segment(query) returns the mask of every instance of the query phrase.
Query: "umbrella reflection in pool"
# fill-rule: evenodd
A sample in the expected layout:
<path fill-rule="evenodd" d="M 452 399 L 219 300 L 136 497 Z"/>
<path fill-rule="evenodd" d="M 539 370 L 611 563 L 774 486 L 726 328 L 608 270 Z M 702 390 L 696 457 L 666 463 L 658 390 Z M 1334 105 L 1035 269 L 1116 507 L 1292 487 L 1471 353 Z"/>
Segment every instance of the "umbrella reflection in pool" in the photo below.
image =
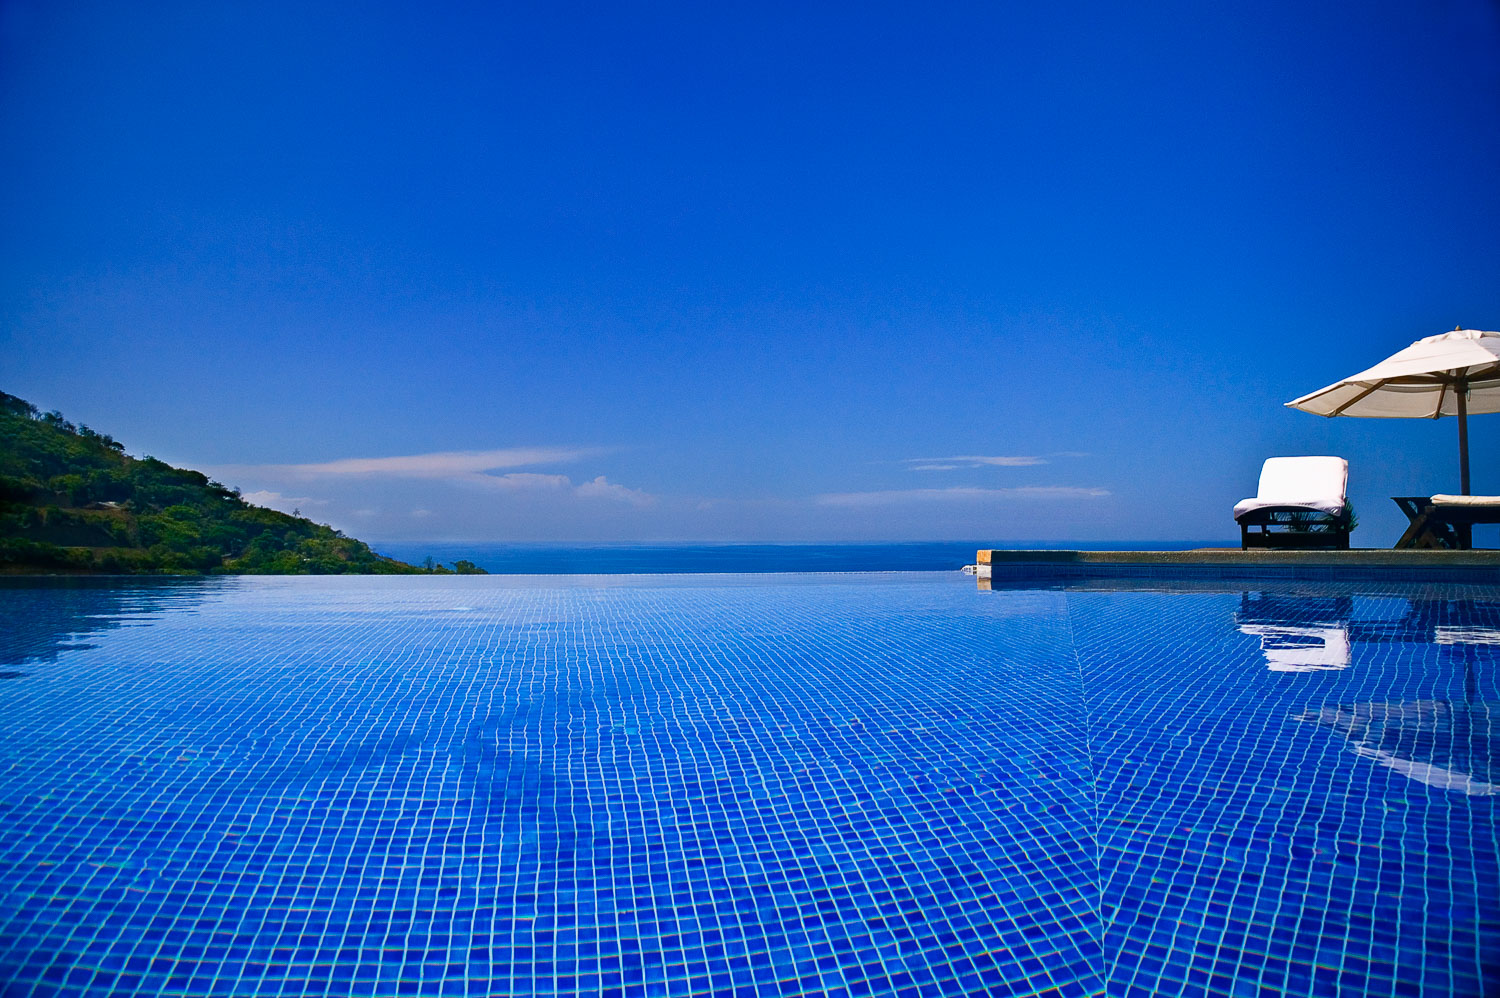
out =
<path fill-rule="evenodd" d="M 1324 726 L 1348 738 L 1355 753 L 1429 786 L 1475 795 L 1500 794 L 1500 766 L 1497 762 L 1496 731 L 1492 721 L 1500 705 L 1434 700 L 1417 700 L 1398 703 L 1368 703 L 1314 709 L 1293 717 L 1297 720 Z"/>
<path fill-rule="evenodd" d="M 1500 606 L 1486 601 L 1411 600 L 1403 618 L 1355 620 L 1348 598 L 1289 600 L 1273 594 L 1244 594 L 1236 619 L 1240 632 L 1260 637 L 1269 670 L 1282 672 L 1345 668 L 1351 663 L 1353 644 L 1394 643 L 1437 646 L 1440 658 L 1463 668 L 1463 699 L 1431 699 L 1327 705 L 1293 715 L 1294 720 L 1326 728 L 1345 737 L 1355 753 L 1425 785 L 1475 796 L 1500 794 L 1500 730 L 1494 722 L 1500 715 L 1500 705 L 1478 699 L 1474 664 L 1479 647 L 1500 645 L 1500 628 L 1480 621 L 1500 619 Z"/>

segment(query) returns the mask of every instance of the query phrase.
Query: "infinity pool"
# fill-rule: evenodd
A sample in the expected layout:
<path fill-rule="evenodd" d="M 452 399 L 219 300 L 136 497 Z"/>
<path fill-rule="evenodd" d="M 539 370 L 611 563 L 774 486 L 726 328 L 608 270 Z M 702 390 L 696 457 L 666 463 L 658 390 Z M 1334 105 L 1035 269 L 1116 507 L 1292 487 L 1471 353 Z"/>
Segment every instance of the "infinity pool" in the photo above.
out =
<path fill-rule="evenodd" d="M 8 581 L 0 587 L 0 972 L 10 995 L 680 995 L 1223 994 L 1434 995 L 1500 993 L 1500 689 L 1500 587 L 1268 583 L 1068 587 L 1042 579 L 991 592 L 956 574 L 888 575 L 233 579 L 157 583 Z"/>

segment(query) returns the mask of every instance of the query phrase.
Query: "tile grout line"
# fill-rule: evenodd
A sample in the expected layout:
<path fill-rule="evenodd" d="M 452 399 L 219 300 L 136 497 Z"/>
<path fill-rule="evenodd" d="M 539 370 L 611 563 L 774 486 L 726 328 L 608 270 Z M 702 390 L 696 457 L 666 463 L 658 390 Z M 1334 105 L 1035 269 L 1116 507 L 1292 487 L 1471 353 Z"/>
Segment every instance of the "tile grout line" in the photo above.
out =
<path fill-rule="evenodd" d="M 1091 739 L 1091 717 L 1081 658 L 1079 654 L 1073 620 L 1070 594 L 1063 591 L 1064 617 L 1067 629 L 1069 651 L 1074 662 L 1078 677 L 1084 745 L 1087 756 L 1090 778 L 1090 795 L 1093 800 L 1093 807 L 1097 903 L 1096 907 L 1099 929 L 1097 940 L 1099 947 L 1101 995 L 1108 995 L 1108 960 L 1105 952 L 1104 895 L 1102 824 L 1099 801 L 1099 781 Z"/>

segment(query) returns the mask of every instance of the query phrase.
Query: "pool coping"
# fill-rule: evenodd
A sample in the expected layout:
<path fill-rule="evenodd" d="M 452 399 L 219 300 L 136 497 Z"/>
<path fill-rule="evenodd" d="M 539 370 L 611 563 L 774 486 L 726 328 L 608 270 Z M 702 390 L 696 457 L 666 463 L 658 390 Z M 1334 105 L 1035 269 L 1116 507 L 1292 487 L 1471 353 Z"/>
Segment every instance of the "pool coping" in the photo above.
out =
<path fill-rule="evenodd" d="M 1283 579 L 1488 582 L 1500 584 L 1500 550 L 1393 550 L 1389 549 L 1313 550 L 1244 550 L 1233 548 L 1203 548 L 1186 550 L 1146 550 L 1120 551 L 979 549 L 975 555 L 978 578 L 999 579 L 1042 576 L 1061 578 L 1133 577 L 1138 578 Z"/>

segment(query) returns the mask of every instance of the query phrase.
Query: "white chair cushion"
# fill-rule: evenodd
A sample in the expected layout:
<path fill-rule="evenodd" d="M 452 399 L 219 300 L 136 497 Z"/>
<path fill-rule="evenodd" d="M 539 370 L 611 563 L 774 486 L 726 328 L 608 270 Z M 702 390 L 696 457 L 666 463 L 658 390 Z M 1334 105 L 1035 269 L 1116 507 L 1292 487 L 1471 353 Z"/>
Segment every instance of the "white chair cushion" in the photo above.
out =
<path fill-rule="evenodd" d="M 1302 457 L 1279 457 L 1266 460 L 1263 466 L 1256 498 L 1262 500 L 1284 500 L 1292 502 L 1326 501 L 1335 500 L 1342 502 L 1346 497 L 1348 466 L 1346 459 L 1329 456 L 1306 456 Z"/>
<path fill-rule="evenodd" d="M 1270 507 L 1285 507 L 1340 516 L 1347 508 L 1346 494 L 1348 466 L 1346 459 L 1332 456 L 1271 457 L 1265 461 L 1262 469 L 1257 496 L 1237 503 L 1233 510 L 1236 519 L 1249 512 Z"/>
<path fill-rule="evenodd" d="M 1500 496 L 1466 496 L 1460 495 L 1438 494 L 1430 497 L 1431 503 L 1436 506 L 1489 507 L 1500 507 Z"/>
<path fill-rule="evenodd" d="M 1236 519 L 1247 513 L 1260 509 L 1274 508 L 1323 513 L 1340 516 L 1347 508 L 1348 504 L 1343 500 L 1335 500 L 1304 502 L 1292 502 L 1281 500 L 1266 500 L 1257 498 L 1243 500 L 1235 505 L 1233 514 Z"/>

